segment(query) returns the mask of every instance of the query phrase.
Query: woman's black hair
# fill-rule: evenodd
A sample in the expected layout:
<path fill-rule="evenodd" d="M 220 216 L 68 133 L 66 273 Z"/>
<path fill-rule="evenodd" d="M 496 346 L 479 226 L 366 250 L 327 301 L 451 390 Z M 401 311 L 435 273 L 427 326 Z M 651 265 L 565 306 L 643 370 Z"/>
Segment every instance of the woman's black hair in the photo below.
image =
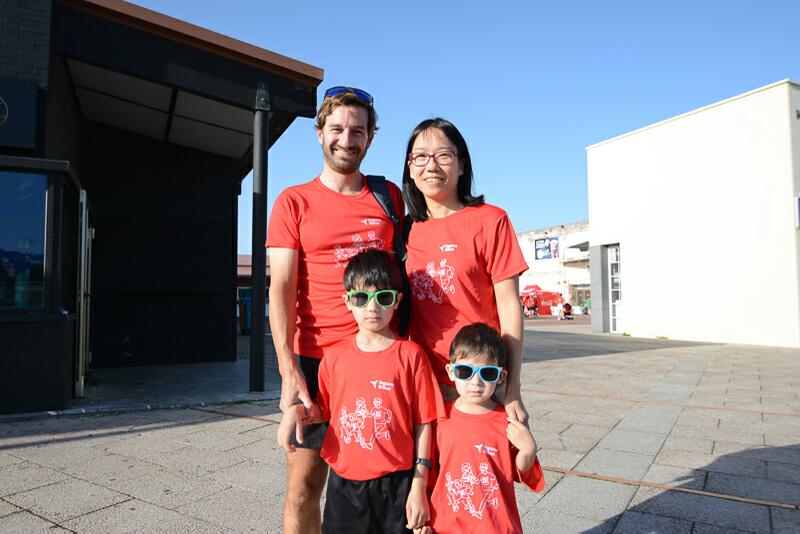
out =
<path fill-rule="evenodd" d="M 465 139 L 456 127 L 444 118 L 438 118 L 427 119 L 418 124 L 412 132 L 407 145 L 406 156 L 404 160 L 404 166 L 402 183 L 403 195 L 410 215 L 415 222 L 425 221 L 428 217 L 428 211 L 424 196 L 418 188 L 411 177 L 408 159 L 416 139 L 419 135 L 427 130 L 434 129 L 440 130 L 456 148 L 457 156 L 463 167 L 463 171 L 459 178 L 457 189 L 457 195 L 461 204 L 465 206 L 481 205 L 484 201 L 483 195 L 476 196 L 472 195 L 473 171 L 470 155 Z"/>

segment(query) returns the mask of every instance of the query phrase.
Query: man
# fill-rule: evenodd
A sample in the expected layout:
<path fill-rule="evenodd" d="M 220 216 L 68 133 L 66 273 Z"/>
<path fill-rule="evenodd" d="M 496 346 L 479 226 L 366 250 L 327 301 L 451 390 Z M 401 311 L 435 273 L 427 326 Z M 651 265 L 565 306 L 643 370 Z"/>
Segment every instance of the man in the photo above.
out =
<path fill-rule="evenodd" d="M 310 410 L 318 389 L 317 374 L 320 361 L 333 346 L 357 333 L 357 324 L 343 302 L 342 278 L 348 259 L 367 247 L 392 250 L 394 231 L 392 222 L 373 196 L 360 169 L 377 127 L 377 117 L 371 96 L 363 90 L 347 87 L 334 87 L 326 91 L 316 119 L 317 136 L 323 153 L 323 171 L 311 182 L 288 188 L 279 195 L 272 209 L 267 236 L 271 271 L 269 320 L 282 379 L 280 409 L 285 412 L 292 405 L 302 403 Z M 287 453 L 288 485 L 284 513 L 284 532 L 289 533 L 319 532 L 321 524 L 319 503 L 328 468 L 319 456 L 326 425 L 304 427 L 304 440 L 294 453 Z M 388 184 L 395 211 L 402 217 L 404 212 L 401 192 L 394 184 Z"/>

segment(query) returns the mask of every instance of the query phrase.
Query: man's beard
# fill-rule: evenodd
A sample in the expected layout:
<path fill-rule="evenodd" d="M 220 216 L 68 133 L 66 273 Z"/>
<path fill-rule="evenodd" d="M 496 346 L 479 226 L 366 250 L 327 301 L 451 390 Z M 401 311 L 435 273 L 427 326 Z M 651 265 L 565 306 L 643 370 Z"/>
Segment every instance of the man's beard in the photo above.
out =
<path fill-rule="evenodd" d="M 336 172 L 343 174 L 350 174 L 358 171 L 361 163 L 366 155 L 366 151 L 361 152 L 353 157 L 346 160 L 338 159 L 332 147 L 327 146 L 323 148 L 324 158 L 327 166 Z"/>

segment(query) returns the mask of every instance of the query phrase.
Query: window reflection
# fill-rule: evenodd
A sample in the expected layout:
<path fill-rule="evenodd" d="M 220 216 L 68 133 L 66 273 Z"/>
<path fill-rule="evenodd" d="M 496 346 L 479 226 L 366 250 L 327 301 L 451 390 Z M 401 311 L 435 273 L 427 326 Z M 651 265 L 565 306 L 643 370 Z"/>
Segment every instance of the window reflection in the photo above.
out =
<path fill-rule="evenodd" d="M 45 215 L 47 179 L 46 175 L 12 172 L 0 172 L 0 308 L 15 308 L 44 307 L 44 257 Z"/>

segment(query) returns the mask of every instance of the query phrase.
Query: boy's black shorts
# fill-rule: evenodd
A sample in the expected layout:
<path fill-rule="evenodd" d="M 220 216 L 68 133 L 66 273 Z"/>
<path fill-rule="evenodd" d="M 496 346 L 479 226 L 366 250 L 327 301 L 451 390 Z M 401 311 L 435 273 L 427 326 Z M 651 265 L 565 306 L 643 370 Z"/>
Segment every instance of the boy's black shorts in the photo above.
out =
<path fill-rule="evenodd" d="M 398 471 L 373 480 L 363 481 L 353 481 L 342 478 L 331 469 L 329 473 L 322 528 L 323 534 L 381 533 L 391 534 L 412 532 L 406 528 L 407 521 L 405 506 L 411 485 L 413 470 Z"/>
<path fill-rule="evenodd" d="M 305 425 L 303 429 L 303 434 L 304 442 L 300 445 L 296 440 L 293 432 L 290 436 L 290 443 L 298 448 L 311 449 L 321 449 L 328 427 L 328 423 L 319 423 L 321 424 Z M 309 395 L 314 403 L 319 389 L 318 374 L 321 359 L 312 358 L 303 356 L 298 356 L 300 368 L 304 375 Z"/>

